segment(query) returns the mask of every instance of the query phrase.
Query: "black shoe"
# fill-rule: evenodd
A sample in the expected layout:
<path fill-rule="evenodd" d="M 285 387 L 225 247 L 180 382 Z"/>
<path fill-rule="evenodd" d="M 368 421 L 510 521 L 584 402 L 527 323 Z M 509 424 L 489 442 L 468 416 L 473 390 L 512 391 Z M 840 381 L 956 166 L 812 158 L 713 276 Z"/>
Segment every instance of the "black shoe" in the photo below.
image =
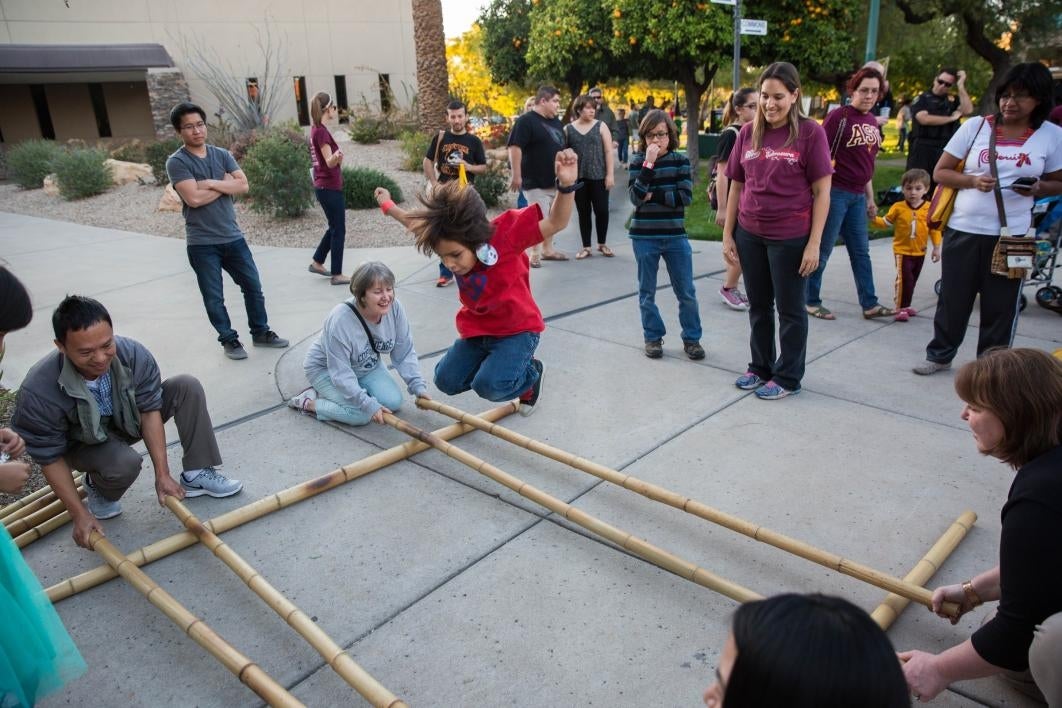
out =
<path fill-rule="evenodd" d="M 535 384 L 526 392 L 520 398 L 520 404 L 519 413 L 526 417 L 531 415 L 538 400 L 542 389 L 544 368 L 542 362 L 536 359 L 532 358 L 531 365 L 538 371 L 539 375 Z"/>
<path fill-rule="evenodd" d="M 248 354 L 238 339 L 233 340 L 222 343 L 225 355 L 229 358 L 235 360 L 242 360 L 248 358 Z"/>
<path fill-rule="evenodd" d="M 271 330 L 267 330 L 266 332 L 253 335 L 252 340 L 253 345 L 257 347 L 280 348 L 285 348 L 289 346 L 289 341 L 285 339 L 280 338 L 276 333 Z"/>
<path fill-rule="evenodd" d="M 701 360 L 705 358 L 706 352 L 699 342 L 693 341 L 684 341 L 683 347 L 685 352 L 689 359 L 694 360 Z"/>
<path fill-rule="evenodd" d="M 661 339 L 645 342 L 645 354 L 648 358 L 655 359 L 662 358 L 663 354 L 662 345 L 664 340 Z"/>

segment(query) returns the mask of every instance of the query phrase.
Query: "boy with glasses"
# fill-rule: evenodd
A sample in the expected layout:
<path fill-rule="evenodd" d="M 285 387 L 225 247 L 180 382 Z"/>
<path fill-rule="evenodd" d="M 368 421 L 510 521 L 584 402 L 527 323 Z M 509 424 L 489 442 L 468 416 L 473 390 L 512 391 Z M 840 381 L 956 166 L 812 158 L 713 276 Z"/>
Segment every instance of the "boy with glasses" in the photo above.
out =
<path fill-rule="evenodd" d="M 932 177 L 934 169 L 947 143 L 958 129 L 961 118 L 973 114 L 974 108 L 965 87 L 966 71 L 945 68 L 939 72 L 930 90 L 922 93 L 911 107 L 912 124 L 906 169 L 924 169 Z M 957 87 L 958 97 L 950 96 L 951 87 Z M 931 195 L 935 181 L 930 188 Z"/>

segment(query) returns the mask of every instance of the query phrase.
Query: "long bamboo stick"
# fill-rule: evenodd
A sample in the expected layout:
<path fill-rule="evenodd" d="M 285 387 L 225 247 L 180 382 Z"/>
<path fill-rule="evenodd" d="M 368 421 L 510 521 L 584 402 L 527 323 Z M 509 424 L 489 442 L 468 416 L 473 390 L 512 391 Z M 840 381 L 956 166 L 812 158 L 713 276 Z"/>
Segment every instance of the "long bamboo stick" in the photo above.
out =
<path fill-rule="evenodd" d="M 213 533 L 175 497 L 167 496 L 165 500 L 167 506 L 196 537 L 237 575 L 254 592 L 316 650 L 324 658 L 328 665 L 367 701 L 378 708 L 407 708 L 407 704 L 400 700 L 353 660 L 339 645 L 301 610 L 284 596 L 229 546 Z"/>
<path fill-rule="evenodd" d="M 557 514 L 662 568 L 702 586 L 741 602 L 762 599 L 761 595 L 712 573 L 607 523 L 548 494 L 455 446 L 386 412 L 383 420 L 397 429 L 416 439 L 429 444 L 438 450 L 478 472 Z"/>
<path fill-rule="evenodd" d="M 89 544 L 111 567 L 189 636 L 219 661 L 242 682 L 270 705 L 298 707 L 304 705 L 254 663 L 229 644 L 206 624 L 191 613 L 131 562 L 96 530 L 89 536 Z"/>
<path fill-rule="evenodd" d="M 66 509 L 65 504 L 60 499 L 55 499 L 43 507 L 34 512 L 20 518 L 14 519 L 9 524 L 5 518 L 5 527 L 9 534 L 15 537 L 39 525 L 60 513 Z M 83 488 L 78 488 L 79 496 L 84 497 Z M 42 496 L 41 500 L 47 498 Z"/>
<path fill-rule="evenodd" d="M 68 511 L 64 510 L 39 525 L 21 534 L 14 539 L 16 543 L 17 547 L 21 549 L 47 535 L 69 522 L 71 517 Z"/>
<path fill-rule="evenodd" d="M 15 501 L 0 509 L 0 519 L 5 519 L 10 515 L 16 512 L 30 504 L 49 494 L 54 494 L 54 492 L 48 484 L 39 489 Z M 83 475 L 79 473 L 73 477 L 75 485 L 81 485 L 83 482 Z"/>
<path fill-rule="evenodd" d="M 533 439 L 450 406 L 431 400 L 418 399 L 417 406 L 436 411 L 514 444 L 602 479 L 656 501 L 676 508 L 754 539 L 920 603 L 930 607 L 932 593 L 922 587 L 827 551 L 724 512 L 661 487 Z M 957 603 L 946 603 L 944 609 L 951 614 L 958 613 Z"/>
<path fill-rule="evenodd" d="M 978 516 L 972 511 L 965 511 L 951 525 L 923 557 L 905 577 L 905 581 L 924 586 L 956 548 L 976 522 Z M 880 625 L 886 631 L 910 602 L 907 598 L 891 592 L 871 614 L 872 619 Z"/>
<path fill-rule="evenodd" d="M 211 519 L 204 524 L 213 532 L 219 534 L 360 477 L 407 458 L 431 447 L 425 443 L 407 442 L 380 452 L 327 474 L 307 481 Z M 48 597 L 53 604 L 118 576 L 109 566 L 104 565 L 71 577 L 46 589 Z M 131 562 L 140 566 L 159 560 L 196 543 L 196 537 L 190 532 L 181 532 L 143 547 L 128 555 Z M 451 439 L 472 430 L 471 426 L 456 423 L 434 431 L 441 439 Z M 516 411 L 518 406 L 512 402 L 483 413 L 481 417 L 487 420 L 497 420 Z"/>

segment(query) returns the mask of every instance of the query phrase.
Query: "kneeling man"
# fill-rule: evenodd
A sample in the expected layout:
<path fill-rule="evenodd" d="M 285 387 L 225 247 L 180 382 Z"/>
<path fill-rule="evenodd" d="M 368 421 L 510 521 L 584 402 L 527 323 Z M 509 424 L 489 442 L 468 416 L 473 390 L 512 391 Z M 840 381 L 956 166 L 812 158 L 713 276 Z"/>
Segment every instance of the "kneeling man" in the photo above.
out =
<path fill-rule="evenodd" d="M 167 495 L 179 498 L 204 495 L 227 497 L 242 490 L 241 482 L 227 479 L 214 469 L 222 463 L 206 404 L 205 393 L 197 378 L 182 374 L 162 381 L 157 363 L 151 353 L 138 341 L 114 335 L 111 317 L 100 302 L 87 297 L 67 296 L 55 310 L 52 320 L 57 350 L 33 365 L 21 386 L 11 425 L 25 441 L 27 452 L 41 465 L 43 474 L 71 514 L 75 542 L 86 549 L 92 530 L 103 531 L 98 521 L 121 514 L 120 499 L 140 473 L 143 457 L 129 446 L 143 439 L 154 468 L 156 492 L 161 505 Z M 167 459 L 164 423 L 174 417 L 184 453 L 180 484 L 172 478 Z M 74 468 L 85 473 L 86 498 L 82 503 L 73 480 Z"/>

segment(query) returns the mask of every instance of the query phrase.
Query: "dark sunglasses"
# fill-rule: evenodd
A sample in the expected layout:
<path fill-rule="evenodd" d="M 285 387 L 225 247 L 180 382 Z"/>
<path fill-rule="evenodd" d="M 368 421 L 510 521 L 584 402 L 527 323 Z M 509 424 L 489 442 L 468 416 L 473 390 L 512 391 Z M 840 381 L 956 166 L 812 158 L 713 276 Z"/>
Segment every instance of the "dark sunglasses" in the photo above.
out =
<path fill-rule="evenodd" d="M 951 82 L 945 81 L 938 78 L 936 81 L 938 84 L 949 88 L 955 85 Z"/>

